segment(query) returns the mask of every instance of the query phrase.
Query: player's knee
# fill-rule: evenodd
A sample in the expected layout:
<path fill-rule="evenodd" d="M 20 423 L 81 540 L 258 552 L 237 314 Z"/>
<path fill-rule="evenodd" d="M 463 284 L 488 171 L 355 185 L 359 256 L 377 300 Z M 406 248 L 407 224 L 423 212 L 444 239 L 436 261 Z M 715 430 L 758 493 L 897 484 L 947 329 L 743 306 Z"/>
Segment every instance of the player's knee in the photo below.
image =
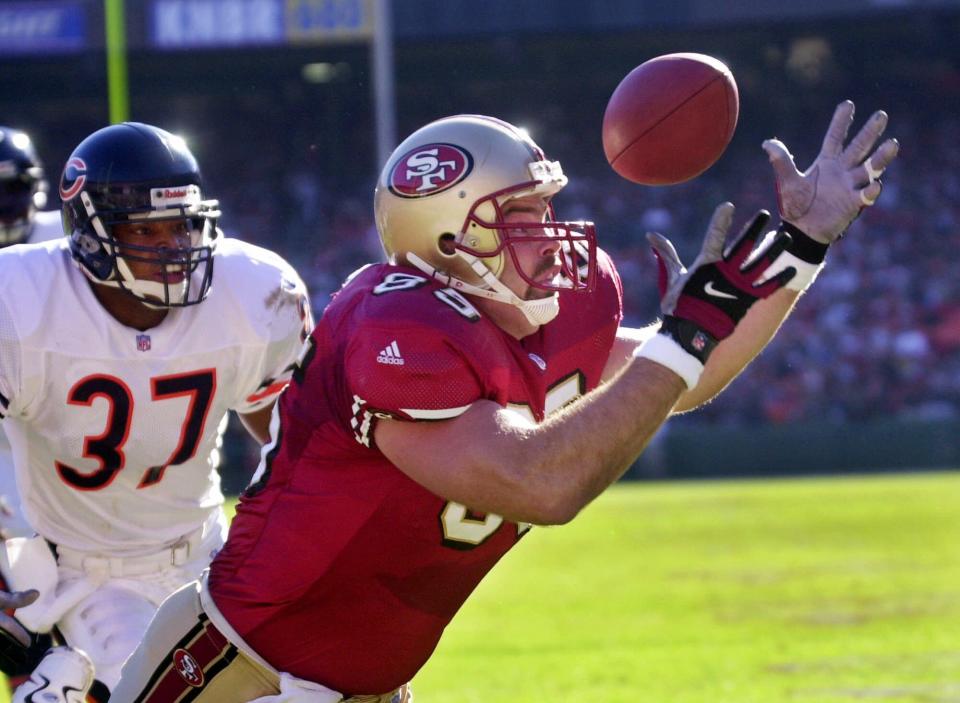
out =
<path fill-rule="evenodd" d="M 96 666 L 97 678 L 112 690 L 120 679 L 122 665 L 143 637 L 154 611 L 153 603 L 126 589 L 109 585 L 100 589 L 65 614 L 58 626 L 67 642 L 85 651 Z"/>

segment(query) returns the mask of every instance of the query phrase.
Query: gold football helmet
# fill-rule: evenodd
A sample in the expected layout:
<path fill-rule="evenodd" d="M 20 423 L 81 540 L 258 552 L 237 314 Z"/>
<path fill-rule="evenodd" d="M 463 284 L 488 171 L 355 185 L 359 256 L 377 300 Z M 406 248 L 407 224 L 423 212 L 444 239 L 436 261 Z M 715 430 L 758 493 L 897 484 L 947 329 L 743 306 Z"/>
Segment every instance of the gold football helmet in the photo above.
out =
<path fill-rule="evenodd" d="M 503 220 L 503 204 L 514 198 L 540 195 L 548 200 L 568 183 L 559 162 L 546 160 L 543 152 L 525 133 L 507 122 L 481 115 L 460 115 L 437 120 L 416 131 L 398 146 L 383 169 L 375 193 L 375 217 L 383 248 L 392 263 L 408 264 L 462 292 L 517 305 L 534 325 L 543 325 L 557 315 L 559 290 L 592 291 L 596 266 L 595 228 L 591 222 L 557 222 L 550 204 L 545 222 L 518 227 Z M 519 241 L 560 240 L 562 274 L 558 282 L 535 281 L 518 263 L 512 246 Z M 512 257 L 517 271 L 529 285 L 555 293 L 545 299 L 523 300 L 499 280 L 508 255 Z"/>

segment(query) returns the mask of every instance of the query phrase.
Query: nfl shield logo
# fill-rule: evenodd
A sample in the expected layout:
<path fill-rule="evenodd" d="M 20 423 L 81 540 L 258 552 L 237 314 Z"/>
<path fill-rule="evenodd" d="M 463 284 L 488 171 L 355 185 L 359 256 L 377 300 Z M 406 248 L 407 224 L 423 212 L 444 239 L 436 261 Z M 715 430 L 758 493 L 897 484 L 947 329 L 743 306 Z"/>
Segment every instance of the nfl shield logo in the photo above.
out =
<path fill-rule="evenodd" d="M 141 334 L 136 336 L 137 346 L 138 351 L 149 351 L 151 348 L 151 337 L 145 334 Z"/>

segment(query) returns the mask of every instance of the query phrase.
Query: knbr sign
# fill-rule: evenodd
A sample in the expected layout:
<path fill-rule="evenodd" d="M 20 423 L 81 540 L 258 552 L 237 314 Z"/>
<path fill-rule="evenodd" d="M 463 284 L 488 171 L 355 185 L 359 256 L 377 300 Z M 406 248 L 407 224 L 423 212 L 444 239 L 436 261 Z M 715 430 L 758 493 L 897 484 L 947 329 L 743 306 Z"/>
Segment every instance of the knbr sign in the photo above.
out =
<path fill-rule="evenodd" d="M 286 16 L 287 37 L 292 42 L 320 42 L 333 40 L 365 38 L 371 36 L 373 31 L 373 9 L 372 0 L 286 0 Z"/>
<path fill-rule="evenodd" d="M 283 4 L 278 0 L 155 0 L 152 6 L 150 34 L 152 45 L 164 48 L 186 48 L 264 44 L 280 44 L 285 41 L 283 29 Z"/>
<path fill-rule="evenodd" d="M 150 45 L 164 49 L 257 45 L 276 45 L 288 43 L 318 43 L 326 41 L 365 39 L 373 34 L 373 0 L 152 0 L 149 16 Z"/>

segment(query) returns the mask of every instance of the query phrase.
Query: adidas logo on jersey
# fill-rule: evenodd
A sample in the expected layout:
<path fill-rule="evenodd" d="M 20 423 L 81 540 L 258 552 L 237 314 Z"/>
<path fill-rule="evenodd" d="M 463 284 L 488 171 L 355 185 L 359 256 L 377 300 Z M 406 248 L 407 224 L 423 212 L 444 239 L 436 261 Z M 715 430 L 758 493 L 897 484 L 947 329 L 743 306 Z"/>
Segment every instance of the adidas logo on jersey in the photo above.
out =
<path fill-rule="evenodd" d="M 401 354 L 396 341 L 394 341 L 382 350 L 378 355 L 376 359 L 378 363 L 394 365 L 403 365 L 405 362 Z"/>

